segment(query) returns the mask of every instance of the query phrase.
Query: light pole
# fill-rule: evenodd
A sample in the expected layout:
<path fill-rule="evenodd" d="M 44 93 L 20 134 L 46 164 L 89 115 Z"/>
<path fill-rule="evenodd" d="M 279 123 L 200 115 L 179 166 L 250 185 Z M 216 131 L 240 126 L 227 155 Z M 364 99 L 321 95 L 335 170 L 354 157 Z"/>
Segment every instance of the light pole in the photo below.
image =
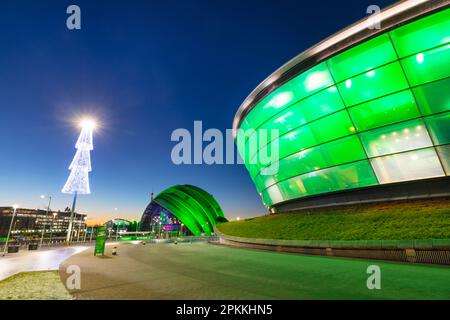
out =
<path fill-rule="evenodd" d="M 67 233 L 66 237 L 66 241 L 69 246 L 71 241 L 72 235 L 72 228 L 74 215 L 75 211 L 77 196 L 77 191 L 76 193 L 75 191 L 72 205 L 72 209 L 71 211 L 69 224 Z"/>
<path fill-rule="evenodd" d="M 82 216 L 80 216 L 80 220 L 77 222 L 79 223 L 78 227 L 77 238 L 77 242 L 79 242 L 80 235 L 81 229 L 82 220 Z"/>
<path fill-rule="evenodd" d="M 8 244 L 10 236 L 11 231 L 13 224 L 16 213 L 17 207 L 18 209 L 18 205 L 13 205 L 13 213 L 9 229 L 7 236 L 6 243 L 5 241 L 3 256 L 5 256 L 7 252 Z"/>
<path fill-rule="evenodd" d="M 53 215 L 51 227 L 50 232 L 50 240 L 49 240 L 51 243 L 52 238 L 54 223 L 55 218 L 57 215 L 56 211 L 55 213 L 54 211 Z"/>
<path fill-rule="evenodd" d="M 47 208 L 45 224 L 43 224 L 43 226 L 41 236 L 39 248 L 43 247 L 42 246 L 44 234 L 46 229 L 46 225 L 48 221 L 48 216 L 50 209 L 51 202 L 52 198 L 53 197 L 49 196 L 49 200 Z M 43 199 L 46 197 L 43 195 L 41 195 L 41 199 Z"/>
<path fill-rule="evenodd" d="M 86 242 L 87 230 L 88 226 L 87 228 L 87 217 L 84 217 L 85 224 L 84 235 L 83 242 Z"/>

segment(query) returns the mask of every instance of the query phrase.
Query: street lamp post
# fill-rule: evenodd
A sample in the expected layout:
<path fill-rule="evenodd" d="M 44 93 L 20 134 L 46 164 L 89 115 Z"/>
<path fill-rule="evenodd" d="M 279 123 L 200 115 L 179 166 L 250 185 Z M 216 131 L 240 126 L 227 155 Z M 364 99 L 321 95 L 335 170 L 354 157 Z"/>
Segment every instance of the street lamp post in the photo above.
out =
<path fill-rule="evenodd" d="M 87 228 L 87 217 L 84 218 L 85 222 L 84 235 L 83 242 L 86 242 L 87 230 L 88 226 Z"/>
<path fill-rule="evenodd" d="M 67 233 L 66 237 L 66 241 L 69 246 L 71 241 L 72 235 L 72 228 L 74 216 L 76 204 L 77 196 L 77 191 L 76 193 L 75 191 L 72 205 L 72 209 L 70 215 L 70 219 Z"/>
<path fill-rule="evenodd" d="M 54 211 L 53 215 L 51 227 L 50 232 L 50 240 L 49 240 L 51 243 L 53 231 L 54 226 L 54 222 L 55 218 L 57 215 L 56 211 L 55 213 Z"/>
<path fill-rule="evenodd" d="M 43 239 L 46 228 L 46 225 L 48 221 L 48 216 L 50 209 L 51 202 L 52 198 L 53 197 L 49 196 L 49 200 L 47 208 L 45 224 L 43 224 L 43 226 L 41 236 L 39 248 L 41 248 L 43 243 Z M 46 197 L 45 196 L 41 196 L 42 199 Z"/>
<path fill-rule="evenodd" d="M 77 222 L 79 223 L 78 227 L 77 238 L 77 242 L 79 242 L 80 234 L 81 230 L 81 226 L 82 216 L 80 216 L 80 220 Z"/>
<path fill-rule="evenodd" d="M 9 229 L 6 240 L 4 247 L 3 257 L 4 256 L 5 256 L 7 252 L 8 244 L 14 220 L 16 213 L 16 211 L 18 207 L 18 205 L 14 205 L 13 208 L 13 213 Z"/>

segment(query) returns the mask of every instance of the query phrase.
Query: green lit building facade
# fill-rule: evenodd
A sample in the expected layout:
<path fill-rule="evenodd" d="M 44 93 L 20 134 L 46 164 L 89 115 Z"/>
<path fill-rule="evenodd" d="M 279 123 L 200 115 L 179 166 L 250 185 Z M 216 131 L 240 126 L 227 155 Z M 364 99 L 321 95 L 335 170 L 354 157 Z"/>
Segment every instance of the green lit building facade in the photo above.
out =
<path fill-rule="evenodd" d="M 405 1 L 396 4 L 380 12 L 380 29 L 369 28 L 369 20 L 365 19 L 336 34 L 296 57 L 278 70 L 257 87 L 241 106 L 236 115 L 233 126 L 238 149 L 265 205 L 276 210 L 375 200 L 450 195 L 450 14 L 449 1 Z M 270 174 L 262 174 L 264 168 L 274 164 L 261 163 L 260 158 L 275 140 L 278 145 L 277 172 Z M 248 129 L 254 129 L 256 134 L 261 129 L 278 129 L 278 138 L 269 137 L 266 144 L 258 145 L 255 152 Z"/>

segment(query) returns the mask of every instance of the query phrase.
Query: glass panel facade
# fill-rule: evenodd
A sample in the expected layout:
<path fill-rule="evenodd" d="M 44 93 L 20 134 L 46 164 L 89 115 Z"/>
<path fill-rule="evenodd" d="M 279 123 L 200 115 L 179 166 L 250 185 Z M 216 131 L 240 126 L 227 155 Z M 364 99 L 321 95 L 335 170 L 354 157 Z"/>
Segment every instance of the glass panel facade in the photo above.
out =
<path fill-rule="evenodd" d="M 446 78 L 448 79 L 441 80 L 417 87 L 413 89 L 414 96 L 416 97 L 417 103 L 423 115 L 428 115 L 445 111 L 450 111 L 450 78 Z"/>
<path fill-rule="evenodd" d="M 419 117 L 420 115 L 418 108 L 416 106 L 415 100 L 410 90 L 406 90 L 401 92 L 367 102 L 351 108 L 349 110 L 352 119 L 358 131 L 363 131 L 394 123 Z"/>
<path fill-rule="evenodd" d="M 292 177 L 292 175 L 299 175 L 337 165 L 360 160 L 365 158 L 365 153 L 357 136 L 354 135 L 323 144 L 319 146 L 304 150 L 295 154 L 280 160 L 277 174 L 269 176 L 267 175 L 257 175 L 255 181 L 258 191 L 260 191 L 277 182 Z"/>
<path fill-rule="evenodd" d="M 376 158 L 370 160 L 380 183 L 381 184 L 429 178 L 444 176 L 444 173 L 434 148 L 429 148 L 427 149 L 419 150 L 392 155 Z"/>
<path fill-rule="evenodd" d="M 309 173 L 283 181 L 266 189 L 267 197 L 277 202 L 290 200 L 296 198 L 300 195 L 305 196 L 315 195 L 321 193 L 330 192 L 352 188 L 369 186 L 378 183 L 375 177 L 368 161 L 364 160 L 327 169 L 317 171 Z M 272 200 L 269 205 L 273 204 Z"/>
<path fill-rule="evenodd" d="M 364 102 L 395 92 L 406 89 L 408 85 L 401 67 L 397 61 L 388 65 L 367 72 L 361 75 L 346 80 L 338 85 L 346 106 L 352 106 Z"/>
<path fill-rule="evenodd" d="M 450 112 L 446 112 L 446 113 L 430 116 L 425 119 L 431 136 L 433 140 L 436 145 L 450 143 Z"/>
<path fill-rule="evenodd" d="M 344 110 L 333 114 L 310 123 L 288 133 L 282 136 L 278 139 L 279 147 L 279 157 L 280 159 L 297 152 L 325 142 L 343 137 L 350 134 L 354 133 L 355 129 L 348 115 L 347 111 Z M 260 150 L 257 156 L 261 159 L 262 155 L 269 154 L 270 144 Z"/>
<path fill-rule="evenodd" d="M 239 153 L 246 152 L 245 162 L 252 178 L 266 205 L 270 206 L 285 201 L 308 196 L 366 186 L 437 177 L 449 175 L 450 112 L 450 9 L 446 9 L 397 28 L 350 48 L 298 75 L 262 99 L 243 120 L 240 129 L 278 129 L 280 138 L 273 137 L 260 143 L 249 136 L 237 141 Z M 260 164 L 261 157 L 278 144 L 279 148 L 278 158 L 271 163 Z M 265 168 L 275 166 L 279 170 L 266 175 Z"/>
<path fill-rule="evenodd" d="M 373 69 L 380 66 L 396 60 L 396 54 L 387 34 L 384 34 L 373 39 L 363 43 L 336 56 L 329 60 L 328 64 L 334 78 L 338 82 L 350 78 L 356 75 Z"/>
<path fill-rule="evenodd" d="M 337 90 L 336 86 L 333 86 L 309 97 L 299 102 L 277 114 L 262 125 L 261 124 L 260 129 L 279 129 L 279 136 L 298 127 L 337 111 L 344 109 L 344 106 Z"/>
<path fill-rule="evenodd" d="M 361 134 L 361 139 L 369 157 L 373 157 L 422 148 L 432 146 L 432 142 L 424 125 L 423 121 L 420 119 L 401 123 L 369 131 Z"/>
<path fill-rule="evenodd" d="M 447 176 L 450 176 L 450 145 L 446 145 L 444 146 L 440 146 L 436 147 L 437 152 L 442 164 Z"/>
<path fill-rule="evenodd" d="M 450 73 L 450 44 L 440 47 L 406 58 L 401 61 L 406 75 L 411 85 L 414 86 L 419 85 L 436 80 L 447 78 Z"/>
<path fill-rule="evenodd" d="M 265 121 L 286 107 L 298 101 L 303 98 L 307 97 L 316 92 L 333 84 L 332 78 L 324 62 L 309 70 L 293 79 L 270 94 L 259 103 L 249 114 L 244 120 L 241 126 L 242 129 L 252 128 L 256 129 Z"/>
<path fill-rule="evenodd" d="M 450 9 L 447 9 L 430 16 L 408 24 L 390 32 L 391 37 L 396 50 L 401 58 L 413 54 L 450 42 L 450 36 L 449 32 L 450 28 Z"/>

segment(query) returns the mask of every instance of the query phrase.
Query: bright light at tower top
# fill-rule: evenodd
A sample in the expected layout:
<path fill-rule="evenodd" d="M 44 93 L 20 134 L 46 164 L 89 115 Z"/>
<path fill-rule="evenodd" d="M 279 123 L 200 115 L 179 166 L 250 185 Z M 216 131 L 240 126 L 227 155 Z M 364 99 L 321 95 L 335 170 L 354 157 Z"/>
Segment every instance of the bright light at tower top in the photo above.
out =
<path fill-rule="evenodd" d="M 97 124 L 96 124 L 95 120 L 89 118 L 85 118 L 87 119 L 84 119 L 80 122 L 80 126 L 84 129 L 88 129 L 92 130 L 96 128 Z"/>

